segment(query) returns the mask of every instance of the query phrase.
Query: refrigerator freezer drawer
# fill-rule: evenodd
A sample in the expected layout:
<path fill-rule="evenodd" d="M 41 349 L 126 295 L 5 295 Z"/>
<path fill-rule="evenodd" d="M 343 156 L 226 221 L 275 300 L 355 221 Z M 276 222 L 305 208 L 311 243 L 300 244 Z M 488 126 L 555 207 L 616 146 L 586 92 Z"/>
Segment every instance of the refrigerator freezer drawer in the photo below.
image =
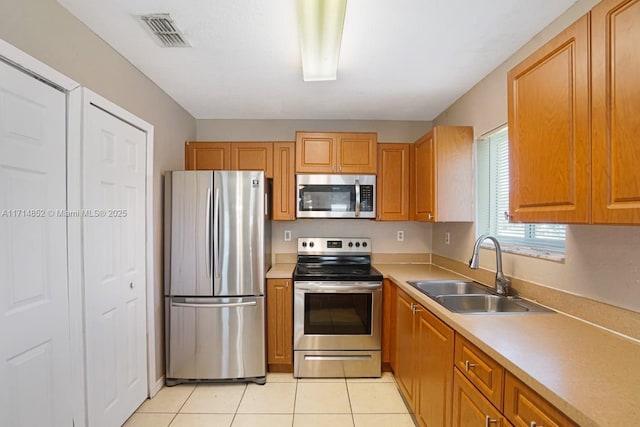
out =
<path fill-rule="evenodd" d="M 167 354 L 167 384 L 173 384 L 187 380 L 221 380 L 264 377 L 266 373 L 265 320 L 264 297 L 220 298 L 201 298 L 165 297 L 167 330 L 166 342 Z"/>

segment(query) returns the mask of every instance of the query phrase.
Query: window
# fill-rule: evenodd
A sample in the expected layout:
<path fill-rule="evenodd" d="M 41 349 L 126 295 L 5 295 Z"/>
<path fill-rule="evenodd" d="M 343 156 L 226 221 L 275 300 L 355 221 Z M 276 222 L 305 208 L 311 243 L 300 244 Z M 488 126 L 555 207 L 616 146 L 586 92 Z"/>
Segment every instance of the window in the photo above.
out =
<path fill-rule="evenodd" d="M 509 189 L 508 132 L 506 126 L 478 140 L 477 148 L 478 177 L 477 182 L 478 217 L 477 228 L 478 234 L 489 233 L 497 237 L 503 244 L 521 247 L 545 249 L 564 253 L 566 226 L 557 224 L 533 224 L 509 223 L 505 215 L 509 210 Z"/>

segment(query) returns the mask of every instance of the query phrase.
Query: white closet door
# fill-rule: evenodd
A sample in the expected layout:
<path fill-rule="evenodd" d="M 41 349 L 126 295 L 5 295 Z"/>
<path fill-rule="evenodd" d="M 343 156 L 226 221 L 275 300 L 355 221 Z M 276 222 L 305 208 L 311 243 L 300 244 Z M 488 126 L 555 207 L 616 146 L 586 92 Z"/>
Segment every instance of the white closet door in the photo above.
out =
<path fill-rule="evenodd" d="M 56 211 L 66 209 L 66 96 L 61 92 L 0 61 L 0 362 L 0 426 L 71 426 L 72 422 L 70 394 L 69 336 L 66 219 Z"/>
<path fill-rule="evenodd" d="M 83 206 L 91 211 L 83 218 L 84 240 L 85 341 L 86 345 L 88 417 L 91 427 L 121 425 L 147 397 L 147 379 L 145 279 L 145 184 L 146 134 L 140 130 L 91 104 L 86 114 L 83 147 Z"/>

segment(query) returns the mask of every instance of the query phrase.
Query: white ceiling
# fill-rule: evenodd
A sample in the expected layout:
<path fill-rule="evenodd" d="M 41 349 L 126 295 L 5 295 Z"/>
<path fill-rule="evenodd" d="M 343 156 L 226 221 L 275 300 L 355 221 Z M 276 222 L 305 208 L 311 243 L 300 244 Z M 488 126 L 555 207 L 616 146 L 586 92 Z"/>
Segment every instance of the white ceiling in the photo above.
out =
<path fill-rule="evenodd" d="M 302 82 L 296 15 L 296 0 L 57 0 L 65 7 L 151 79 L 197 119 L 305 119 L 432 120 L 576 1 L 569 0 L 348 0 L 337 82 Z M 189 48 L 161 48 L 142 25 L 137 16 L 150 13 L 170 13 L 193 46 Z"/>

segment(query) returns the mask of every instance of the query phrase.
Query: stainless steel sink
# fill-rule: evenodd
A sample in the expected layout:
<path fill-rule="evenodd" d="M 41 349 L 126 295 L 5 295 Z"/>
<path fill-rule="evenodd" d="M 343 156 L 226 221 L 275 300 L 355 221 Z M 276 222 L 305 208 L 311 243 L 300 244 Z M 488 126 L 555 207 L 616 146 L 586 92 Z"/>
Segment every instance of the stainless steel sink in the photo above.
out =
<path fill-rule="evenodd" d="M 487 294 L 491 292 L 488 288 L 474 282 L 459 280 L 422 280 L 420 281 L 409 281 L 408 283 L 423 293 L 433 298 L 439 295 L 456 295 L 479 294 Z"/>
<path fill-rule="evenodd" d="M 433 298 L 433 299 L 452 312 L 472 314 L 489 313 L 520 313 L 543 312 L 553 312 L 553 311 L 537 304 L 521 299 L 489 294 L 483 295 L 440 295 Z"/>

